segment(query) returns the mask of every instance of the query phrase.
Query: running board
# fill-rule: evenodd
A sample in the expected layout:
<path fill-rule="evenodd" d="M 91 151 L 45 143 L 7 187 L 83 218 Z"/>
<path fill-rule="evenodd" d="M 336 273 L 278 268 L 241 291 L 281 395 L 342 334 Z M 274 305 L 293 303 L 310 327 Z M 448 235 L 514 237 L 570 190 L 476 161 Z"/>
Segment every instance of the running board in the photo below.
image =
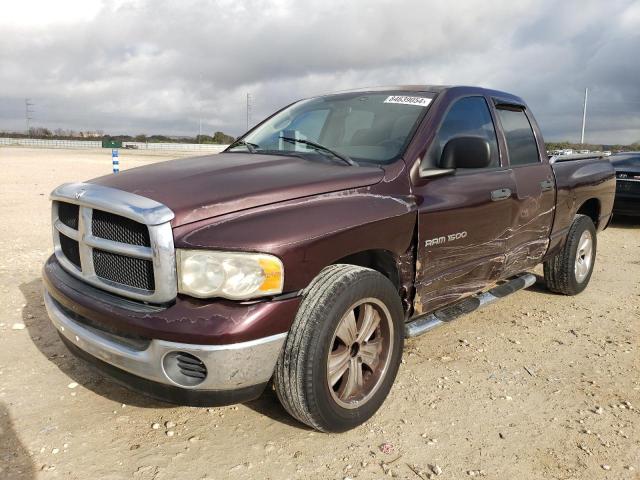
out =
<path fill-rule="evenodd" d="M 431 313 L 415 317 L 405 324 L 405 338 L 415 337 L 423 334 L 444 323 L 452 321 L 462 316 L 472 312 L 485 305 L 492 303 L 517 291 L 532 286 L 536 281 L 536 276 L 532 274 L 523 274 L 497 286 L 487 291 L 462 300 Z"/>

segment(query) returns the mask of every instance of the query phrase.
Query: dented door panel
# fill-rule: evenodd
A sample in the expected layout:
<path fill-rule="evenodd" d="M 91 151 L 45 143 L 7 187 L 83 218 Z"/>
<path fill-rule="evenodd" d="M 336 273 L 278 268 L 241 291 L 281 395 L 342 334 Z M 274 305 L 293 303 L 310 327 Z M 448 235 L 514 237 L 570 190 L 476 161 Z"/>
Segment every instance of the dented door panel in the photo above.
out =
<path fill-rule="evenodd" d="M 549 246 L 549 238 L 555 210 L 555 185 L 550 165 L 546 163 L 528 165 L 513 169 L 517 188 L 514 200 L 515 212 L 514 221 L 507 245 L 504 277 L 518 274 L 536 265 L 541 262 Z M 541 183 L 551 181 L 552 189 L 544 189 Z"/>
<path fill-rule="evenodd" d="M 507 242 L 510 235 L 514 209 L 514 199 L 512 195 L 498 201 L 492 200 L 491 191 L 503 189 L 515 191 L 515 181 L 511 170 L 505 169 L 483 170 L 434 179 L 421 186 L 415 188 L 419 211 L 416 277 L 416 292 L 414 308 L 416 314 L 429 312 L 479 290 L 502 275 L 505 263 Z"/>

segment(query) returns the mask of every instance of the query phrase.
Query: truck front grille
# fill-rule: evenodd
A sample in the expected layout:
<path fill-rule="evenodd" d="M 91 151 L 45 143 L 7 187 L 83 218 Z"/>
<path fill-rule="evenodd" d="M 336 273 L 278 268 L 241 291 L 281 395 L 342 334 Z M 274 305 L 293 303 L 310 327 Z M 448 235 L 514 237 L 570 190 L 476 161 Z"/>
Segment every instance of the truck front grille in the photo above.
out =
<path fill-rule="evenodd" d="M 121 217 L 110 213 L 98 210 L 94 210 L 92 220 L 92 231 L 95 236 L 117 242 L 128 244 L 150 247 L 150 240 L 147 226 L 126 218 Z"/>
<path fill-rule="evenodd" d="M 152 303 L 165 303 L 175 298 L 177 289 L 175 258 L 172 231 L 169 221 L 173 216 L 172 212 L 157 202 L 134 194 L 92 184 L 68 184 L 60 187 L 52 193 L 53 204 L 52 217 L 55 254 L 62 267 L 70 273 L 92 285 L 123 296 Z"/>
<path fill-rule="evenodd" d="M 58 216 L 61 222 L 65 225 L 73 229 L 78 230 L 79 206 L 74 204 L 64 203 L 61 202 L 58 207 Z"/>
<path fill-rule="evenodd" d="M 59 235 L 61 249 L 66 258 L 74 265 L 79 269 L 81 268 L 80 260 L 79 245 L 77 241 L 70 238 L 62 234 Z"/>
<path fill-rule="evenodd" d="M 155 286 L 152 261 L 148 260 L 130 257 L 109 252 L 94 248 L 93 251 L 93 262 L 96 275 L 101 278 L 120 284 L 151 291 L 155 289 Z"/>

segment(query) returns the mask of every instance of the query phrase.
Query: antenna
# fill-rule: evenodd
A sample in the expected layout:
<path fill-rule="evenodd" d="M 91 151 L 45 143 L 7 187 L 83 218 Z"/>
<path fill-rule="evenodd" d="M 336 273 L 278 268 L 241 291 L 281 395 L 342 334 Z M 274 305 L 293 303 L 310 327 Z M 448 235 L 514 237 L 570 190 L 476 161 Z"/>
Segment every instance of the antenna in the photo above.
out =
<path fill-rule="evenodd" d="M 29 98 L 25 98 L 25 112 L 26 128 L 26 132 L 27 136 L 29 135 L 30 131 L 30 123 L 33 118 L 32 115 L 35 111 L 30 107 L 34 107 L 34 103 L 31 102 Z"/>
<path fill-rule="evenodd" d="M 581 134 L 581 144 L 584 144 L 585 127 L 586 121 L 587 101 L 588 97 L 588 88 L 585 88 L 584 100 L 583 111 L 582 127 Z"/>
<path fill-rule="evenodd" d="M 251 101 L 251 94 L 247 92 L 246 101 L 246 128 L 247 132 L 250 128 L 251 122 L 251 112 L 252 108 Z"/>

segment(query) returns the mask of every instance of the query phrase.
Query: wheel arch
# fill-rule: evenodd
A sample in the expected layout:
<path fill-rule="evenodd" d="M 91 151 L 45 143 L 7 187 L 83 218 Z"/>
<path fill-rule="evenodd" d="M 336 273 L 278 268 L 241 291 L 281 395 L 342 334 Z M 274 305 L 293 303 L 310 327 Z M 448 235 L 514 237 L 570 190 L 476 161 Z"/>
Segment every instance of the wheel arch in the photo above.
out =
<path fill-rule="evenodd" d="M 398 290 L 401 284 L 400 270 L 395 256 L 390 251 L 382 249 L 369 249 L 345 256 L 332 263 L 335 264 L 347 264 L 369 268 L 377 271 L 389 279 Z"/>
<path fill-rule="evenodd" d="M 331 264 L 347 264 L 369 268 L 378 272 L 390 280 L 396 289 L 401 300 L 405 314 L 409 314 L 412 309 L 412 297 L 414 293 L 415 265 L 415 251 L 413 247 L 416 243 L 412 243 L 411 247 L 407 251 L 400 255 L 384 249 L 369 249 L 350 254 L 336 260 Z"/>
<path fill-rule="evenodd" d="M 597 230 L 598 229 L 600 220 L 601 204 L 600 200 L 598 198 L 592 197 L 583 202 L 576 212 L 576 215 L 584 215 L 589 217 L 593 222 Z"/>

